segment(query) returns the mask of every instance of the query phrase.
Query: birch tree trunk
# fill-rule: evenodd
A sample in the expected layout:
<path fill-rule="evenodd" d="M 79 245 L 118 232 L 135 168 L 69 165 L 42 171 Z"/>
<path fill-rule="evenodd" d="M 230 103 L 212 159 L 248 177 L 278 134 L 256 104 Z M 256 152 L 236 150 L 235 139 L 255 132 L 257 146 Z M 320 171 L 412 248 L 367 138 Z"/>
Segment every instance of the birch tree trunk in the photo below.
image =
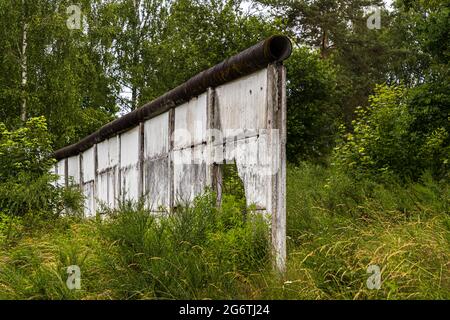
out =
<path fill-rule="evenodd" d="M 27 119 L 27 106 L 26 89 L 28 76 L 27 71 L 27 44 L 28 46 L 27 38 L 28 24 L 26 20 L 25 0 L 22 0 L 22 4 L 24 13 L 23 18 L 22 43 L 21 56 L 21 76 L 22 98 L 21 115 L 21 119 L 24 123 Z"/>

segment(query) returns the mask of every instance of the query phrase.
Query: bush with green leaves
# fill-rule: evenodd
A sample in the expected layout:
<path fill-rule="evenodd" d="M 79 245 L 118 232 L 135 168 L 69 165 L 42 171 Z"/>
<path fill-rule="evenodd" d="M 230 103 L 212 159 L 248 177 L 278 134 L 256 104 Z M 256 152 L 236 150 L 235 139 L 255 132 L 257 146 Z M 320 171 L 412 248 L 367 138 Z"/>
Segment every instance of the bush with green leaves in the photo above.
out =
<path fill-rule="evenodd" d="M 345 170 L 351 170 L 356 173 L 373 174 L 377 175 L 394 174 L 405 180 L 410 179 L 417 180 L 423 172 L 429 170 L 436 178 L 448 178 L 449 158 L 450 154 L 449 137 L 449 127 L 442 121 L 436 125 L 436 123 L 425 128 L 417 128 L 421 120 L 419 116 L 418 106 L 413 104 L 412 93 L 402 86 L 390 86 L 381 85 L 376 88 L 374 95 L 370 97 L 370 106 L 366 108 L 358 107 L 356 120 L 352 122 L 354 129 L 352 133 L 346 133 L 342 127 L 342 137 L 335 150 L 332 163 Z M 431 118 L 433 110 L 421 110 Z M 422 119 L 428 116 L 421 115 Z"/>
<path fill-rule="evenodd" d="M 51 167 L 55 161 L 51 156 L 53 152 L 45 118 L 40 117 L 29 119 L 22 128 L 10 131 L 4 124 L 0 122 L 0 214 L 25 218 L 24 222 L 34 224 L 38 219 L 56 217 L 66 209 L 74 211 L 79 211 L 82 198 L 77 190 L 69 188 L 61 188 L 56 185 L 57 176 L 49 173 Z"/>
<path fill-rule="evenodd" d="M 321 59 L 319 54 L 307 48 L 296 48 L 286 64 L 288 77 L 287 86 L 287 156 L 289 161 L 294 163 L 305 160 L 322 161 L 331 153 L 335 141 L 340 113 L 335 99 L 336 91 L 336 69 L 330 61 Z"/>
<path fill-rule="evenodd" d="M 35 176 L 39 176 L 47 172 L 55 162 L 51 157 L 52 151 L 51 140 L 47 130 L 47 125 L 44 117 L 30 118 L 24 126 L 16 130 L 9 131 L 4 123 L 0 123 L 0 182 L 4 182 L 11 178 L 17 178 L 21 173 L 25 172 L 30 175 Z"/>
<path fill-rule="evenodd" d="M 411 126 L 411 130 L 415 135 L 416 140 L 419 147 L 419 157 L 424 167 L 432 171 L 435 176 L 439 178 L 450 178 L 450 79 L 450 73 L 447 69 L 447 75 L 434 76 L 434 80 L 416 87 L 409 90 L 408 99 L 408 111 L 414 118 Z"/>

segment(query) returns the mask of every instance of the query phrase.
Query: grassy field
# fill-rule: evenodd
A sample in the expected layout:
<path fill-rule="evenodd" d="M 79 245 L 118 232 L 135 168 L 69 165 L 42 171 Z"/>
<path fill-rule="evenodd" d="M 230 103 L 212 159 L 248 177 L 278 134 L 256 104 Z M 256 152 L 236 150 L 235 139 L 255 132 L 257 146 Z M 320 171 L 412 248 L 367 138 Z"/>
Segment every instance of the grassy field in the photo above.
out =
<path fill-rule="evenodd" d="M 176 215 L 155 218 L 138 205 L 124 204 L 120 211 L 102 213 L 109 218 L 85 221 L 72 217 L 44 223 L 30 232 L 18 222 L 0 223 L 0 299 L 353 299 L 450 299 L 450 190 L 448 184 L 440 184 L 425 175 L 420 183 L 401 184 L 391 179 L 382 183 L 364 179 L 356 180 L 345 174 L 318 166 L 305 165 L 288 169 L 288 271 L 282 278 L 271 271 L 269 244 L 264 221 L 249 214 L 243 216 L 241 204 L 232 195 L 225 198 L 222 208 L 216 210 L 213 197 L 207 194 L 196 201 L 191 208 L 180 208 Z M 368 265 L 380 266 L 382 281 L 380 290 L 369 290 L 366 286 Z M 69 290 L 66 284 L 69 265 L 78 265 L 81 270 L 81 290 Z"/>

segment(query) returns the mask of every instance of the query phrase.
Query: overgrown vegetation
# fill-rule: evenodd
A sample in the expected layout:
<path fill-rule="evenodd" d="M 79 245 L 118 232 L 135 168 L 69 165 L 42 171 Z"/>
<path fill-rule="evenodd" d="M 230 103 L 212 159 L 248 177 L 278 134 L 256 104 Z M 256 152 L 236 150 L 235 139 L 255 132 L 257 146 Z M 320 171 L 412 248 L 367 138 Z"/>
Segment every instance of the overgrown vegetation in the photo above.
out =
<path fill-rule="evenodd" d="M 77 190 L 70 188 L 59 188 L 57 184 L 58 176 L 48 173 L 55 160 L 51 158 L 52 150 L 51 143 L 45 119 L 42 117 L 29 119 L 23 127 L 13 131 L 7 130 L 4 124 L 0 122 L 0 240 L 12 241 L 17 237 L 16 230 L 23 228 L 33 229 L 36 225 L 48 220 L 52 221 L 62 213 L 71 214 L 80 213 L 82 197 Z"/>
<path fill-rule="evenodd" d="M 203 299 L 364 299 L 371 298 L 404 299 L 450 299 L 450 191 L 448 186 L 435 181 L 427 174 L 420 181 L 405 187 L 395 180 L 386 185 L 366 178 L 357 182 L 346 174 L 315 165 L 303 165 L 288 169 L 288 267 L 286 277 L 280 278 L 272 273 L 266 228 L 263 220 L 255 217 L 249 222 L 244 222 L 241 211 L 232 197 L 224 197 L 222 208 L 215 208 L 215 197 L 209 193 L 197 199 L 193 206 L 179 208 L 177 212 L 164 216 L 153 216 L 140 205 L 124 204 L 119 210 L 104 212 L 104 218 L 85 221 L 68 217 L 60 217 L 32 234 L 24 233 L 16 244 L 1 246 L 0 275 L 0 298 L 13 299 L 168 299 Z M 373 264 L 379 265 L 382 271 L 381 290 L 367 290 L 367 267 Z M 82 272 L 81 290 L 68 290 L 66 268 L 71 265 L 79 265 Z"/>
<path fill-rule="evenodd" d="M 241 211 L 236 205 L 233 197 L 224 196 L 221 208 L 216 208 L 216 198 L 211 192 L 199 197 L 191 207 L 178 207 L 177 211 L 163 216 L 156 216 L 139 204 L 125 203 L 117 210 L 103 212 L 103 219 L 87 221 L 59 218 L 49 233 L 47 228 L 32 237 L 25 234 L 20 243 L 12 247 L 3 246 L 0 279 L 0 298 L 39 298 L 43 299 L 84 298 L 113 298 L 118 299 L 163 298 L 167 299 L 232 298 L 237 294 L 243 296 L 248 295 L 247 279 L 251 274 L 266 269 L 269 260 L 267 226 L 261 216 L 254 216 L 246 222 Z M 66 284 L 66 268 L 71 265 L 79 265 L 82 271 L 82 289 L 78 291 L 68 291 Z"/>
<path fill-rule="evenodd" d="M 427 170 L 431 172 L 436 179 L 449 179 L 450 165 L 450 154 L 449 119 L 442 121 L 431 123 L 425 128 L 419 115 L 409 104 L 408 91 L 402 86 L 393 87 L 379 86 L 376 90 L 376 94 L 370 97 L 370 107 L 357 109 L 357 119 L 353 121 L 354 133 L 346 133 L 345 129 L 342 130 L 343 139 L 337 147 L 334 157 L 336 167 L 351 169 L 359 174 L 368 174 L 374 176 L 390 174 L 406 179 L 416 180 Z M 429 117 L 433 117 L 434 110 L 427 113 Z M 442 117 L 445 113 L 445 109 L 440 112 Z M 417 128 L 419 124 L 421 128 Z"/>
<path fill-rule="evenodd" d="M 367 28 L 367 5 L 381 5 L 381 0 L 254 1 L 264 6 L 245 13 L 240 0 L 106 1 L 81 0 L 84 27 L 77 31 L 67 28 L 66 8 L 73 2 L 65 0 L 0 1 L 0 57 L 0 118 L 0 299 L 350 299 L 450 299 L 450 150 L 449 1 L 422 1 L 394 0 L 392 9 L 381 8 L 381 29 Z M 266 220 L 247 207 L 245 193 L 235 165 L 223 166 L 223 196 L 218 207 L 214 193 L 207 192 L 190 204 L 178 206 L 175 211 L 161 215 L 151 214 L 142 203 L 122 203 L 118 209 L 100 211 L 95 219 L 80 218 L 83 198 L 78 189 L 60 187 L 57 176 L 50 173 L 52 150 L 80 139 L 123 112 L 133 109 L 175 87 L 198 72 L 274 33 L 289 34 L 294 44 L 292 57 L 287 62 L 288 137 L 287 142 L 288 169 L 287 214 L 288 251 L 287 272 L 282 276 L 273 273 Z M 81 290 L 70 290 L 66 284 L 68 265 L 81 267 Z M 371 290 L 366 286 L 368 266 L 380 266 L 382 281 L 380 290 Z"/>
<path fill-rule="evenodd" d="M 395 180 L 380 183 L 368 178 L 356 180 L 347 174 L 318 166 L 305 165 L 298 168 L 291 168 L 288 172 L 288 234 L 290 238 L 287 281 L 279 288 L 269 290 L 274 297 L 293 298 L 332 299 L 448 299 L 450 295 L 450 217 L 448 213 L 450 209 L 450 189 L 448 185 L 435 182 L 430 175 L 422 176 L 420 182 L 404 185 Z M 366 283 L 369 276 L 366 272 L 369 265 L 378 265 L 382 272 L 381 290 L 368 290 Z"/>

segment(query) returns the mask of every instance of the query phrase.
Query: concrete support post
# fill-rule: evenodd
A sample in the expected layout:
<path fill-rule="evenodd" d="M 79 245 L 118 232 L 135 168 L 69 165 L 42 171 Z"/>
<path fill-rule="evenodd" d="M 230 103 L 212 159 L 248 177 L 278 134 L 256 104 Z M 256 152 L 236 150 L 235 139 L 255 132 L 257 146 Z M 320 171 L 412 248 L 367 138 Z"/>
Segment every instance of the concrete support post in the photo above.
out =
<path fill-rule="evenodd" d="M 67 157 L 64 161 L 64 165 L 65 167 L 64 171 L 66 172 L 64 172 L 65 178 L 64 176 L 65 180 L 64 178 L 65 183 L 65 187 L 69 187 L 69 176 L 68 172 L 69 168 L 68 162 L 68 158 Z"/>
<path fill-rule="evenodd" d="M 271 229 L 272 239 L 272 247 L 275 269 L 281 274 L 285 273 L 286 269 L 286 89 L 285 85 L 286 75 L 285 66 L 272 64 L 268 68 L 268 99 L 267 103 L 268 109 L 268 114 L 269 144 L 272 155 L 271 182 L 271 202 L 270 211 L 272 215 Z"/>
<path fill-rule="evenodd" d="M 139 202 L 144 195 L 144 140 L 145 142 L 144 136 L 145 132 L 144 131 L 144 124 L 142 121 L 139 125 L 139 139 L 138 137 L 139 143 L 138 141 L 139 148 L 138 153 L 139 151 L 138 160 L 138 168 L 139 172 L 138 183 L 138 192 Z"/>
<path fill-rule="evenodd" d="M 122 175 L 121 164 L 122 160 L 121 145 L 121 136 L 119 133 L 117 137 L 118 141 L 118 158 L 117 171 L 118 169 L 117 176 L 117 184 L 118 188 L 117 193 L 118 201 L 118 205 L 122 204 L 124 200 L 122 196 Z"/>
<path fill-rule="evenodd" d="M 168 189 L 169 195 L 169 212 L 172 212 L 175 206 L 175 198 L 174 175 L 174 141 L 175 119 L 175 108 L 171 108 L 168 112 L 169 112 L 168 117 L 169 124 L 168 125 L 168 133 L 169 145 L 168 156 L 169 176 L 168 185 L 169 191 Z"/>
<path fill-rule="evenodd" d="M 93 194 L 93 212 L 91 212 L 95 215 L 97 214 L 97 210 L 98 188 L 99 173 L 98 172 L 98 150 L 97 145 L 96 143 L 93 147 L 94 157 L 94 175 Z"/>

